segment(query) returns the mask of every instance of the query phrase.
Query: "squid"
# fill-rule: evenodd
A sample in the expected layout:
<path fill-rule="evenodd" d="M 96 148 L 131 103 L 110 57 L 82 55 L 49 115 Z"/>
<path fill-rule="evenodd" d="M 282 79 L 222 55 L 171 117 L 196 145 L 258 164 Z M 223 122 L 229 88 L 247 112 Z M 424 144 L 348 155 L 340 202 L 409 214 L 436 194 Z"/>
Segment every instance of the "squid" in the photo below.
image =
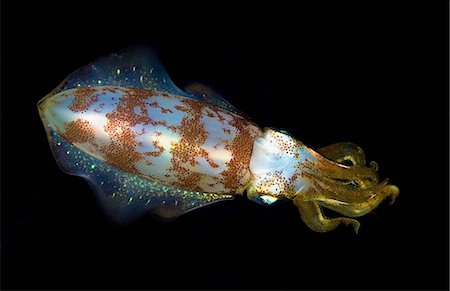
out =
<path fill-rule="evenodd" d="M 232 199 L 238 195 L 246 195 L 249 199 L 262 205 L 271 205 L 279 201 L 291 200 L 298 208 L 301 218 L 310 229 L 317 232 L 329 232 L 341 224 L 352 226 L 357 233 L 360 225 L 356 218 L 371 212 L 386 198 L 393 202 L 400 192 L 397 187 L 379 179 L 375 161 L 367 165 L 363 150 L 352 142 L 337 143 L 314 150 L 285 131 L 267 127 L 261 128 L 209 87 L 195 83 L 181 90 L 171 80 L 152 49 L 140 45 L 103 57 L 72 73 L 56 88 L 39 101 L 37 105 L 52 153 L 60 169 L 66 173 L 84 178 L 90 185 L 100 206 L 114 223 L 130 223 L 148 213 L 165 220 L 170 220 L 190 211 L 213 203 Z M 331 218 L 324 214 L 324 209 L 332 210 L 342 216 Z"/>

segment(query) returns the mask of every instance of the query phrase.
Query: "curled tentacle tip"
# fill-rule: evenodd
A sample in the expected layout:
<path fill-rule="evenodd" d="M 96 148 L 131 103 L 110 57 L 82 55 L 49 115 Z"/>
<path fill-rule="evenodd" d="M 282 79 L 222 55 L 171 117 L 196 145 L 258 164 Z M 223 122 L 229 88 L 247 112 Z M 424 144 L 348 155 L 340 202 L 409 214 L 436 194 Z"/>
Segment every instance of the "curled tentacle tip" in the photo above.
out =
<path fill-rule="evenodd" d="M 357 224 L 354 224 L 352 225 L 354 229 L 356 235 L 357 234 L 358 234 L 360 226 L 360 225 L 359 221 Z"/>
<path fill-rule="evenodd" d="M 374 171 L 378 171 L 379 166 L 378 165 L 375 161 L 371 161 L 370 164 L 370 169 L 371 167 Z"/>
<path fill-rule="evenodd" d="M 389 205 L 392 205 L 395 201 L 399 194 L 399 188 L 397 186 L 393 185 L 386 185 L 386 190 L 385 188 L 386 193 L 388 196 L 390 200 Z"/>
<path fill-rule="evenodd" d="M 398 187 L 394 185 L 388 184 L 389 180 L 387 177 L 384 181 L 379 184 L 382 186 L 382 192 L 386 198 L 390 199 L 389 204 L 390 205 L 392 205 L 394 203 L 396 199 L 399 194 L 399 189 Z"/>
<path fill-rule="evenodd" d="M 352 226 L 355 232 L 355 234 L 359 234 L 358 233 L 360 227 L 360 223 L 356 220 L 354 219 L 350 219 L 348 218 L 344 220 L 344 222 L 347 226 L 350 225 Z"/>

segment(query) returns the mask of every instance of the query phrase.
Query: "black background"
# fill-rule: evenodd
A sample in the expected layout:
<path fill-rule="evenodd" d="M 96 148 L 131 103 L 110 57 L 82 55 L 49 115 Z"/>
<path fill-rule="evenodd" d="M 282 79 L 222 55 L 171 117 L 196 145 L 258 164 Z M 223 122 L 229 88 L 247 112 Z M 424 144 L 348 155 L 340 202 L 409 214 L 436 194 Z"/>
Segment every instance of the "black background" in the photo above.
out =
<path fill-rule="evenodd" d="M 100 4 L 61 1 L 48 4 L 2 1 L 2 92 L 1 99 L 2 179 L 1 274 L 2 288 L 11 289 L 309 289 L 448 289 L 448 54 L 447 3 L 443 1 L 401 2 L 395 1 L 310 1 L 292 7 L 279 5 L 230 6 L 222 4 L 180 6 L 177 2 L 159 3 L 140 1 L 107 2 Z M 126 228 L 119 228 L 109 223 L 100 211 L 86 182 L 80 178 L 66 175 L 58 169 L 49 149 L 35 103 L 74 70 L 97 58 L 137 43 L 147 43 L 155 48 L 173 81 L 181 88 L 197 80 L 213 87 L 261 126 L 283 128 L 314 148 L 341 141 L 350 141 L 362 146 L 369 159 L 379 162 L 381 178 L 389 177 L 402 190 L 394 206 L 381 205 L 375 212 L 360 219 L 362 225 L 358 236 L 344 226 L 326 234 L 314 233 L 304 225 L 292 203 L 263 207 L 242 198 L 209 206 L 189 213 L 172 222 L 162 223 L 147 217 Z"/>

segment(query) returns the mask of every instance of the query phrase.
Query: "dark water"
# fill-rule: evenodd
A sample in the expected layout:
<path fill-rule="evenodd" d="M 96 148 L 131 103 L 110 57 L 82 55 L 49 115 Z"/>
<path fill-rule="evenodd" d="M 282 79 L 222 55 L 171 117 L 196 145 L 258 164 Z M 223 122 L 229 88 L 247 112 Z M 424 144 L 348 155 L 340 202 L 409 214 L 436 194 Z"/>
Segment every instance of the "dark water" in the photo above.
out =
<path fill-rule="evenodd" d="M 448 289 L 448 42 L 447 5 L 437 0 L 419 4 L 383 3 L 324 3 L 302 4 L 298 7 L 207 7 L 181 7 L 174 3 L 143 6 L 139 3 L 101 4 L 60 3 L 56 5 L 37 3 L 24 5 L 10 1 L 2 6 L 2 88 L 1 107 L 2 171 L 1 280 L 3 289 Z M 181 88 L 194 81 L 206 83 L 219 91 L 233 104 L 260 125 L 282 128 L 314 148 L 342 141 L 350 141 L 362 146 L 369 160 L 378 161 L 381 178 L 389 177 L 401 192 L 394 206 L 382 205 L 373 213 L 361 218 L 360 234 L 355 236 L 350 228 L 341 227 L 328 234 L 315 234 L 303 224 L 295 206 L 288 202 L 274 207 L 262 207 L 243 198 L 208 206 L 166 223 L 146 217 L 128 228 L 118 228 L 108 222 L 99 209 L 88 185 L 83 179 L 63 174 L 53 160 L 35 103 L 54 88 L 72 71 L 99 57 L 137 43 L 146 43 L 155 47 L 174 82 Z"/>

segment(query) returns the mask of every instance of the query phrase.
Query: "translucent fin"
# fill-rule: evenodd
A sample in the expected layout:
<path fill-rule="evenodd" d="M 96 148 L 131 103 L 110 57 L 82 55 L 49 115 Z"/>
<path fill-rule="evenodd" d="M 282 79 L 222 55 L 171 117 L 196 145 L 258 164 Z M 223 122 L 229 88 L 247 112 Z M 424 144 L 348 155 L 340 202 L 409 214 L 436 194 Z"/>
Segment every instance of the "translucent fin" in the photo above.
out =
<path fill-rule="evenodd" d="M 169 219 L 177 217 L 189 211 L 215 202 L 234 199 L 233 195 L 223 195 L 186 191 L 173 187 L 166 186 L 155 181 L 150 180 L 123 171 L 109 165 L 87 154 L 70 144 L 60 137 L 52 130 L 49 141 L 54 155 L 59 165 L 64 172 L 74 175 L 82 177 L 88 181 L 95 194 L 97 199 L 104 210 L 116 223 L 125 224 L 131 222 L 146 213 L 150 212 L 162 218 Z"/>
<path fill-rule="evenodd" d="M 49 94 L 52 95 L 68 89 L 79 87 L 102 86 L 113 86 L 138 88 L 155 90 L 174 94 L 186 97 L 192 97 L 181 90 L 173 83 L 152 49 L 145 46 L 134 46 L 119 52 L 101 58 L 77 70 L 67 77 L 55 90 Z"/>
<path fill-rule="evenodd" d="M 247 115 L 237 109 L 232 105 L 225 99 L 208 86 L 198 83 L 193 83 L 184 88 L 186 92 L 192 94 L 195 99 L 205 102 L 209 103 L 215 106 L 226 110 L 246 118 L 246 119 L 250 119 Z"/>
<path fill-rule="evenodd" d="M 156 53 L 149 47 L 144 46 L 133 46 L 129 48 L 109 55 L 101 58 L 77 70 L 71 74 L 56 88 L 47 95 L 51 96 L 66 90 L 80 87 L 103 86 L 110 86 L 136 88 L 154 90 L 173 94 L 209 103 L 226 110 L 247 118 L 249 117 L 234 107 L 220 95 L 207 86 L 197 83 L 187 86 L 186 89 L 187 93 L 176 86 L 171 79 L 157 57 Z"/>

